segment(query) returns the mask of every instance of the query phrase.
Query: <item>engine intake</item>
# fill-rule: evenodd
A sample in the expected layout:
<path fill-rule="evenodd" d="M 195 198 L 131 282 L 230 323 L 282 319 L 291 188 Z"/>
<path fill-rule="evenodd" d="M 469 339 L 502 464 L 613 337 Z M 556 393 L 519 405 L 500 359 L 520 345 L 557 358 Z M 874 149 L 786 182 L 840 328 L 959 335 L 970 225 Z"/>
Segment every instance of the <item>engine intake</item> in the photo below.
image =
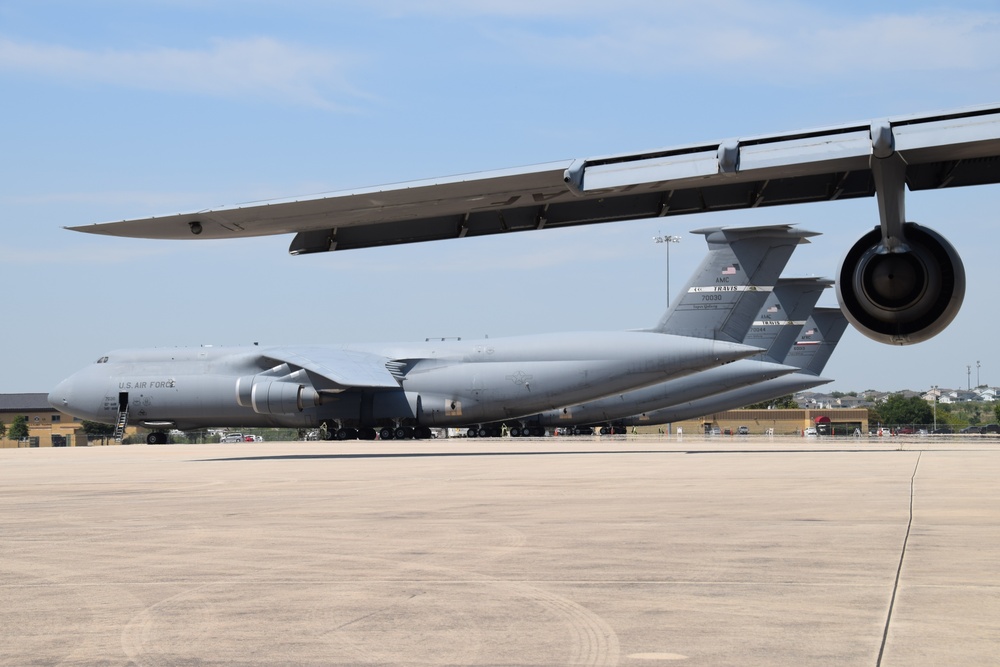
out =
<path fill-rule="evenodd" d="M 965 295 L 965 272 L 960 257 L 951 244 L 935 231 L 914 223 L 904 223 L 904 233 L 907 250 L 900 252 L 888 252 L 882 244 L 882 234 L 880 226 L 865 235 L 850 249 L 840 266 L 836 288 L 839 304 L 846 317 L 860 332 L 876 341 L 897 345 L 913 344 L 929 339 L 947 327 L 959 311 Z"/>

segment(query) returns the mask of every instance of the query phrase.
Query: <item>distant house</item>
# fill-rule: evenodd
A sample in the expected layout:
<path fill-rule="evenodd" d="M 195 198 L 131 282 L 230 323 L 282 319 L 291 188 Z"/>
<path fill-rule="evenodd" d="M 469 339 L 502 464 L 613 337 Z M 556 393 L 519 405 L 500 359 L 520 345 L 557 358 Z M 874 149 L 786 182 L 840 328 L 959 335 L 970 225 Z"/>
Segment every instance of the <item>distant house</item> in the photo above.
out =
<path fill-rule="evenodd" d="M 846 395 L 834 400 L 834 406 L 841 408 L 850 408 L 867 407 L 872 403 L 866 398 Z"/>

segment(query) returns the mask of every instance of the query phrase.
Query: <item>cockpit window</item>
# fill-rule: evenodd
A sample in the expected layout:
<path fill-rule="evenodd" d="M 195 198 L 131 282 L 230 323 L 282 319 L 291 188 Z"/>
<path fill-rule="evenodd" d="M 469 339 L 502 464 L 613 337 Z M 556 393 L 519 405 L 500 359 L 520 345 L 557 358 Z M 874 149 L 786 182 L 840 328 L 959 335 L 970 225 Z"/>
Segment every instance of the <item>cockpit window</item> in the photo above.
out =
<path fill-rule="evenodd" d="M 108 361 L 108 356 L 104 356 L 100 358 L 99 358 L 96 363 L 100 364 L 109 362 Z"/>

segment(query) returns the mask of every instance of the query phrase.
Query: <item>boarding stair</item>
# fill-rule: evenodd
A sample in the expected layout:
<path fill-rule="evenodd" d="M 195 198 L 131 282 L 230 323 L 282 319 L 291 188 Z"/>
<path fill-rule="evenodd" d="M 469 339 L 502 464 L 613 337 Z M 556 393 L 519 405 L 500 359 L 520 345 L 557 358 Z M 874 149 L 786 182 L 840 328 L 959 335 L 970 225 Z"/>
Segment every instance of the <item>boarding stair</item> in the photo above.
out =
<path fill-rule="evenodd" d="M 127 405 L 120 409 L 118 415 L 113 437 L 116 442 L 121 443 L 128 420 L 128 414 L 129 410 Z"/>

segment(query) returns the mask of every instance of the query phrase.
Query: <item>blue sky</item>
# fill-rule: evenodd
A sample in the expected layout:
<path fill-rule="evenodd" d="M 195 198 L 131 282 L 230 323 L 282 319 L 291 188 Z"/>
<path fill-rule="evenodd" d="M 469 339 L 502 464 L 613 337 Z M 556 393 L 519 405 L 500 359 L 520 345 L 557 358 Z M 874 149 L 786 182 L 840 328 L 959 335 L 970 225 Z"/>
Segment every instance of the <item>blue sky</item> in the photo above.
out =
<path fill-rule="evenodd" d="M 850 245 L 877 222 L 875 199 L 681 217 L 299 257 L 287 255 L 288 236 L 235 241 L 163 242 L 94 237 L 63 227 L 567 159 L 1000 102 L 1000 11 L 993 2 L 843 2 L 821 6 L 805 2 L 710 0 L 694 3 L 657 0 L 321 1 L 93 1 L 88 3 L 7 0 L 0 5 L 0 86 L 4 129 L 0 142 L 0 279 L 4 287 L 0 393 L 43 392 L 110 349 L 121 347 L 422 340 L 427 336 L 493 336 L 560 331 L 637 328 L 655 323 L 665 306 L 666 253 L 651 237 L 667 233 L 686 237 L 670 249 L 671 288 L 679 289 L 706 252 L 702 241 L 687 232 L 705 226 L 792 222 L 824 234 L 795 254 L 785 274 L 831 276 Z M 959 387 L 980 382 L 1000 385 L 1000 352 L 990 336 L 997 328 L 995 281 L 1000 187 L 988 186 L 907 195 L 908 218 L 939 230 L 956 246 L 965 261 L 969 284 L 964 308 L 948 330 L 917 347 L 887 348 L 850 329 L 826 369 L 834 390 Z M 832 289 L 820 304 L 836 305 Z"/>

